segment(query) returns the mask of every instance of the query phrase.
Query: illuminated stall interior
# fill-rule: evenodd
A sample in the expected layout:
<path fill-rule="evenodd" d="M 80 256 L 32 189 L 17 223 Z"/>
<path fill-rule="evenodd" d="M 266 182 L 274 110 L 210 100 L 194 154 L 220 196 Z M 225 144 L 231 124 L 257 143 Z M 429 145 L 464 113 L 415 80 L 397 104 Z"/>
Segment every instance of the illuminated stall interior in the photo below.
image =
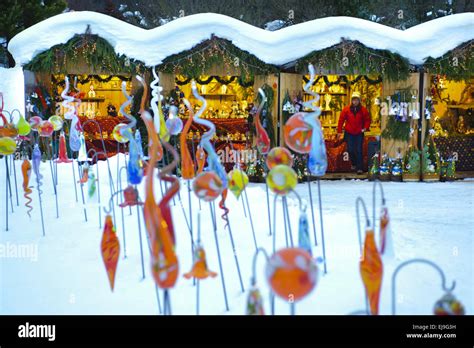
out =
<path fill-rule="evenodd" d="M 226 141 L 239 142 L 243 143 L 247 142 L 249 136 L 248 127 L 249 105 L 251 105 L 255 97 L 253 87 L 253 85 L 243 85 L 238 76 L 211 76 L 203 75 L 196 79 L 198 90 L 201 96 L 205 98 L 207 102 L 207 109 L 201 117 L 206 119 L 210 119 L 218 125 L 214 141 Z M 200 102 L 193 96 L 191 89 L 191 80 L 181 75 L 176 75 L 176 84 L 179 89 L 190 101 L 196 108 L 195 112 L 198 111 Z M 189 132 L 188 137 L 191 138 L 199 139 L 201 134 L 201 130 L 197 128 Z M 189 112 L 181 102 L 180 109 L 180 116 L 187 119 Z M 227 124 L 232 125 L 232 127 L 219 127 Z"/>
<path fill-rule="evenodd" d="M 179 115 L 185 123 L 188 118 L 189 113 L 183 102 L 182 98 L 187 98 L 193 106 L 195 114 L 202 103 L 193 96 L 191 88 L 192 79 L 196 82 L 199 94 L 206 99 L 207 107 L 202 117 L 212 121 L 216 129 L 216 134 L 212 140 L 218 154 L 224 152 L 235 150 L 240 151 L 253 149 L 255 143 L 253 125 L 253 116 L 256 109 L 257 92 L 259 88 L 264 89 L 267 96 L 267 102 L 260 118 L 269 135 L 271 141 L 274 147 L 276 143 L 275 137 L 277 126 L 277 75 L 278 69 L 261 61 L 253 55 L 234 46 L 230 41 L 213 36 L 212 38 L 201 43 L 189 50 L 170 56 L 163 60 L 163 64 L 157 67 L 160 72 L 160 82 L 164 88 L 163 95 L 167 97 L 169 102 L 179 106 Z M 191 151 L 195 151 L 195 146 L 203 134 L 209 129 L 193 121 L 187 136 L 189 140 L 188 145 Z M 231 157 L 220 158 L 227 170 L 231 170 L 235 164 Z M 247 163 L 241 162 L 242 167 L 246 167 Z"/>
<path fill-rule="evenodd" d="M 361 95 L 361 104 L 368 109 L 371 116 L 371 124 L 370 129 L 364 134 L 367 136 L 379 136 L 381 133 L 381 121 L 379 112 L 379 108 L 374 101 L 382 96 L 382 82 L 380 77 L 371 77 L 363 75 L 318 75 L 311 88 L 313 92 L 319 93 L 320 98 L 316 105 L 321 108 L 321 114 L 320 119 L 324 132 L 325 139 L 332 138 L 337 132 L 337 127 L 340 114 L 343 108 L 351 104 L 351 94 L 358 91 Z M 310 94 L 303 92 L 303 101 L 307 101 L 313 98 Z M 303 78 L 302 87 L 309 81 L 309 74 Z"/>
<path fill-rule="evenodd" d="M 474 171 L 474 155 L 472 151 L 474 140 L 474 78 L 464 81 L 458 81 L 448 80 L 444 75 L 430 75 L 430 93 L 433 101 L 434 111 L 433 115 L 430 120 L 430 126 L 435 131 L 434 138 L 441 156 L 445 158 L 453 154 L 456 159 L 456 171 Z"/>
<path fill-rule="evenodd" d="M 145 70 L 143 63 L 131 60 L 123 55 L 117 55 L 112 47 L 106 40 L 94 35 L 87 29 L 84 34 L 76 35 L 65 43 L 54 46 L 45 51 L 38 54 L 24 68 L 26 85 L 27 103 L 33 104 L 28 116 L 39 115 L 44 119 L 55 114 L 64 117 L 65 111 L 61 94 L 65 87 L 65 77 L 68 76 L 70 85 L 68 94 L 82 101 L 78 103 L 74 102 L 81 124 L 85 125 L 83 129 L 88 149 L 102 150 L 101 138 L 105 140 L 105 146 L 108 154 L 114 154 L 117 150 L 117 144 L 112 135 L 112 131 L 117 124 L 126 121 L 120 111 L 120 105 L 126 100 L 121 90 L 122 82 L 126 82 L 127 93 L 131 95 L 139 84 L 134 77 L 137 73 L 143 75 Z M 73 85 L 77 81 L 77 91 Z M 86 122 L 91 119 L 97 122 Z M 65 130 L 68 136 L 68 130 L 66 125 Z"/>

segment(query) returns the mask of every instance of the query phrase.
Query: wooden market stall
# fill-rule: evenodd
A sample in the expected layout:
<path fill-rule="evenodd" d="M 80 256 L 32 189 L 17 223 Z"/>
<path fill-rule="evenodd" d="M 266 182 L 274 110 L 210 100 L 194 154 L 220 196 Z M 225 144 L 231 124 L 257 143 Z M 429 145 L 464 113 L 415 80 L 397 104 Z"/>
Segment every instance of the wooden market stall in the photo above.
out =
<path fill-rule="evenodd" d="M 412 86 L 414 94 L 418 83 L 411 84 L 418 78 L 418 74 L 410 72 L 410 66 L 407 60 L 399 55 L 383 50 L 370 49 L 357 42 L 343 40 L 340 44 L 322 50 L 313 52 L 297 61 L 285 66 L 285 72 L 280 75 L 280 95 L 285 96 L 280 99 L 281 116 L 280 123 L 284 124 L 294 111 L 294 107 L 310 99 L 310 95 L 303 91 L 303 87 L 309 80 L 307 73 L 307 64 L 312 63 L 315 67 L 318 75 L 311 89 L 321 95 L 318 104 L 322 112 L 320 118 L 323 128 L 328 156 L 328 172 L 350 172 L 350 162 L 344 143 L 336 139 L 338 119 L 342 108 L 350 104 L 351 94 L 355 91 L 360 92 L 362 105 L 367 108 L 371 116 L 371 128 L 365 133 L 364 148 L 364 168 L 367 169 L 370 157 L 381 148 L 381 152 L 393 157 L 399 148 L 403 152 L 408 145 L 399 143 L 394 139 L 381 136 L 388 120 L 381 111 L 381 105 L 386 98 L 397 92 L 406 86 Z M 281 144 L 284 143 L 282 127 L 280 133 Z"/>
<path fill-rule="evenodd" d="M 105 40 L 96 35 L 92 35 L 88 30 L 83 34 L 78 34 L 65 43 L 54 46 L 47 50 L 36 55 L 29 63 L 24 66 L 25 88 L 30 114 L 39 115 L 45 119 L 54 114 L 64 117 L 65 109 L 62 103 L 63 99 L 61 95 L 65 87 L 65 77 L 68 76 L 70 84 L 69 95 L 74 95 L 82 101 L 75 104 L 82 125 L 88 120 L 94 120 L 85 124 L 84 131 L 87 147 L 102 150 L 101 135 L 105 143 L 108 154 L 114 154 L 117 150 L 117 143 L 112 135 L 113 128 L 118 124 L 126 120 L 120 112 L 120 105 L 126 100 L 121 90 L 122 82 L 126 82 L 127 93 L 133 94 L 139 85 L 134 74 L 145 72 L 144 66 L 139 62 L 133 61 L 124 56 L 118 56 L 111 45 Z M 100 131 L 97 126 L 96 121 L 100 126 Z"/>
<path fill-rule="evenodd" d="M 426 85 L 425 94 L 432 105 L 430 119 L 425 118 L 426 128 L 432 130 L 433 139 L 440 156 L 441 171 L 447 170 L 450 159 L 454 161 L 455 170 L 458 177 L 471 176 L 474 171 L 474 65 L 472 58 L 474 51 L 474 41 L 472 40 L 461 45 L 437 59 L 428 59 L 425 64 L 426 74 Z M 447 173 L 449 177 L 453 173 Z"/>
<path fill-rule="evenodd" d="M 232 169 L 235 159 L 229 155 L 232 150 L 238 150 L 242 167 L 246 167 L 245 160 L 255 148 L 253 117 L 256 107 L 259 103 L 258 89 L 262 88 L 265 92 L 268 100 L 260 119 L 269 134 L 273 147 L 276 143 L 277 123 L 277 68 L 264 63 L 254 56 L 235 47 L 231 42 L 216 37 L 212 37 L 189 50 L 166 58 L 157 68 L 167 101 L 179 106 L 179 115 L 185 123 L 190 114 L 182 102 L 183 97 L 187 98 L 194 107 L 195 112 L 199 109 L 200 103 L 193 95 L 191 89 L 192 79 L 196 82 L 199 93 L 207 100 L 207 109 L 202 117 L 210 120 L 216 125 L 216 134 L 213 139 L 217 153 L 221 155 L 221 160 L 228 170 Z M 194 147 L 206 129 L 194 122 L 188 135 L 190 143 L 194 140 Z M 250 152 L 243 156 L 242 151 Z"/>

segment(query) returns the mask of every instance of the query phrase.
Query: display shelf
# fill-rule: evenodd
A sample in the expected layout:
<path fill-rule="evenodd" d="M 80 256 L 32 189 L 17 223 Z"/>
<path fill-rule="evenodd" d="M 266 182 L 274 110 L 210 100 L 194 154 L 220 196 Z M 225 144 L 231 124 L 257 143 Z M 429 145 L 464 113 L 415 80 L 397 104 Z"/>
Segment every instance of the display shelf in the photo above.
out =
<path fill-rule="evenodd" d="M 326 92 L 314 92 L 317 93 L 319 95 L 328 95 L 326 94 L 333 95 L 349 95 L 346 93 L 342 93 L 338 92 L 340 93 Z M 310 93 L 304 92 L 304 95 L 311 95 Z"/>
<path fill-rule="evenodd" d="M 201 96 L 208 97 L 213 97 L 213 96 L 217 97 L 221 97 L 228 96 L 235 97 L 238 95 L 234 94 L 224 94 L 218 93 L 220 94 L 210 93 L 203 93 L 205 94 L 201 94 Z"/>
<path fill-rule="evenodd" d="M 452 109 L 467 109 L 474 108 L 474 103 L 469 103 L 471 104 L 463 104 L 451 105 L 447 105 L 447 108 Z"/>

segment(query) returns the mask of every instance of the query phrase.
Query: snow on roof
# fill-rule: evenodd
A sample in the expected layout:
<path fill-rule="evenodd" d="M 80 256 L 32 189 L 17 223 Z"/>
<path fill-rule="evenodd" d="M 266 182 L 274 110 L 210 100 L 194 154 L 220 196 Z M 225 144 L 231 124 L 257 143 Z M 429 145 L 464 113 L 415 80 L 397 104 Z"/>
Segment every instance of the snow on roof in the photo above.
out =
<path fill-rule="evenodd" d="M 274 31 L 267 31 L 228 16 L 211 13 L 196 14 L 179 18 L 154 29 L 146 30 L 97 12 L 84 11 L 63 13 L 47 19 L 17 34 L 10 42 L 8 48 L 18 65 L 23 65 L 29 62 L 38 54 L 58 44 L 65 43 L 76 34 L 83 34 L 89 24 L 91 32 L 107 40 L 114 48 L 117 53 L 142 61 L 149 66 L 159 65 L 166 57 L 188 50 L 203 41 L 215 36 L 232 41 L 235 46 L 254 55 L 266 63 L 280 65 L 296 60 L 314 51 L 321 50 L 339 43 L 341 39 L 356 40 L 369 47 L 377 49 L 386 49 L 406 57 L 412 64 L 420 64 L 429 56 L 436 58 L 465 42 L 474 39 L 474 13 L 464 13 L 442 17 L 410 28 L 404 31 L 361 19 L 349 17 L 330 17 L 313 20 Z"/>

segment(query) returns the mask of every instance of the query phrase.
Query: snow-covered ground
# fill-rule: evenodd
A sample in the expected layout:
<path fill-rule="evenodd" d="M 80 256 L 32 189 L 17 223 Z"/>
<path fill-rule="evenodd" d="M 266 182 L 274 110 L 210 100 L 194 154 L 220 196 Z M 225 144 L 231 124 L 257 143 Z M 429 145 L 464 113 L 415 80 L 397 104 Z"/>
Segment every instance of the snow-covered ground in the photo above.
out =
<path fill-rule="evenodd" d="M 31 219 L 27 217 L 21 185 L 20 161 L 16 161 L 20 205 L 16 206 L 16 197 L 13 189 L 13 213 L 9 210 L 10 231 L 5 232 L 5 167 L 3 159 L 0 164 L 0 252 L 0 314 L 157 314 L 157 305 L 154 286 L 149 267 L 149 257 L 143 219 L 141 223 L 146 278 L 142 279 L 139 237 L 136 207 L 123 209 L 126 240 L 124 242 L 120 209 L 116 207 L 116 226 L 121 245 L 121 253 L 116 276 L 115 291 L 111 293 L 100 252 L 101 234 L 96 197 L 86 204 L 88 223 L 84 219 L 84 210 L 76 201 L 70 164 L 58 164 L 59 179 L 58 196 L 60 218 L 56 218 L 55 202 L 49 163 L 42 163 L 41 170 L 44 176 L 43 205 L 47 235 L 42 237 L 37 190 L 32 195 L 34 208 Z M 464 304 L 467 313 L 472 314 L 474 309 L 473 180 L 465 180 L 452 183 L 383 183 L 390 214 L 396 259 L 384 260 L 384 274 L 380 314 L 391 314 L 391 276 L 394 268 L 403 261 L 412 258 L 425 258 L 436 262 L 445 272 L 448 284 L 456 280 L 455 296 Z M 296 314 L 345 314 L 365 308 L 364 293 L 358 265 L 359 251 L 354 200 L 361 195 L 372 214 L 372 183 L 365 181 L 321 181 L 328 274 L 321 273 L 318 284 L 312 293 L 296 305 Z M 219 273 L 218 277 L 201 281 L 201 314 L 244 314 L 252 267 L 252 258 L 255 251 L 249 219 L 245 217 L 242 203 L 229 193 L 227 204 L 230 209 L 230 221 L 245 290 L 241 292 L 229 235 L 220 217 L 222 211 L 217 207 L 218 237 L 230 310 L 226 313 L 209 204 L 201 204 L 201 211 L 196 197 L 191 193 L 194 227 L 200 210 L 202 237 L 210 269 Z M 430 314 L 436 300 L 443 295 L 439 273 L 425 265 L 409 265 L 398 275 L 397 314 Z M 195 314 L 196 288 L 181 275 L 191 269 L 190 235 L 183 214 L 181 202 L 188 213 L 187 183 L 183 182 L 180 202 L 177 198 L 172 208 L 176 229 L 180 276 L 175 288 L 170 292 L 173 314 Z M 271 253 L 273 240 L 268 234 L 265 186 L 261 184 L 250 184 L 247 189 L 258 244 Z M 263 257 L 257 262 L 257 281 L 264 297 L 266 313 L 270 312 Z M 110 195 L 105 162 L 100 162 L 101 202 L 107 202 Z M 317 197 L 317 184 L 312 183 L 318 243 L 312 254 L 322 256 Z M 298 206 L 295 197 L 289 199 L 293 238 L 297 241 Z M 277 205 L 277 248 L 285 246 L 281 203 Z M 276 314 L 288 314 L 290 310 L 288 303 L 276 298 Z M 297 191 L 304 199 L 309 200 L 307 184 L 298 184 Z M 109 163 L 115 181 L 117 157 L 112 157 Z M 30 252 L 20 258 L 13 254 L 21 247 Z M 157 180 L 156 189 L 157 198 L 161 195 Z M 83 191 L 87 201 L 87 185 Z M 126 257 L 122 249 L 126 242 Z M 37 182 L 33 173 L 32 184 Z"/>

